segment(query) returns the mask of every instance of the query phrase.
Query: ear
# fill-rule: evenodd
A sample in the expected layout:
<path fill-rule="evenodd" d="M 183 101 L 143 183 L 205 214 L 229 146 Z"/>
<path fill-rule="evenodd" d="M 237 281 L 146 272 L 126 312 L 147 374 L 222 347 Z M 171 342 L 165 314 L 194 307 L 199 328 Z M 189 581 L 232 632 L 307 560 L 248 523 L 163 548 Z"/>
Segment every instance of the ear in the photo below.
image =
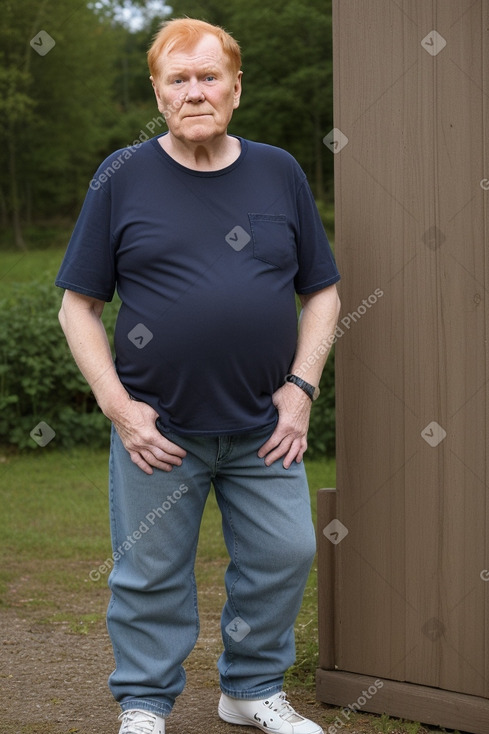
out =
<path fill-rule="evenodd" d="M 241 94 L 242 90 L 242 78 L 243 72 L 239 71 L 236 78 L 234 86 L 234 100 L 233 109 L 237 109 L 239 107 Z"/>

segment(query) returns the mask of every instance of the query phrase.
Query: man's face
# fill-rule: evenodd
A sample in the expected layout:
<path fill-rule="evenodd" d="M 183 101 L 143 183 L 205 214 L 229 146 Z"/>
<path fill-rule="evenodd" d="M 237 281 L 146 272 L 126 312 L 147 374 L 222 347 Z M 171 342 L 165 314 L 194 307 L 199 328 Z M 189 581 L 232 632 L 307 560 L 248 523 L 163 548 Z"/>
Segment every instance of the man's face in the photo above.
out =
<path fill-rule="evenodd" d="M 234 110 L 239 106 L 242 72 L 233 75 L 229 67 L 229 62 L 218 39 L 210 34 L 205 34 L 193 47 L 183 50 L 173 50 L 163 53 L 159 61 L 159 76 L 151 81 L 155 92 L 159 110 L 166 119 L 170 133 L 183 142 L 192 143 L 205 143 L 225 134 Z"/>

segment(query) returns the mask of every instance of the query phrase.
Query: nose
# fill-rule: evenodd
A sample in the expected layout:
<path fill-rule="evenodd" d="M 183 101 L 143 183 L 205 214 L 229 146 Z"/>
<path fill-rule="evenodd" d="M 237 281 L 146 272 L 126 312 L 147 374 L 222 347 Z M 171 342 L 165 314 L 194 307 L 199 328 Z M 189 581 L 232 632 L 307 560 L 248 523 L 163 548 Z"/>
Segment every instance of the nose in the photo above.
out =
<path fill-rule="evenodd" d="M 194 102 L 203 101 L 204 97 L 203 91 L 198 81 L 199 80 L 192 80 L 189 85 L 186 97 L 186 101 Z"/>

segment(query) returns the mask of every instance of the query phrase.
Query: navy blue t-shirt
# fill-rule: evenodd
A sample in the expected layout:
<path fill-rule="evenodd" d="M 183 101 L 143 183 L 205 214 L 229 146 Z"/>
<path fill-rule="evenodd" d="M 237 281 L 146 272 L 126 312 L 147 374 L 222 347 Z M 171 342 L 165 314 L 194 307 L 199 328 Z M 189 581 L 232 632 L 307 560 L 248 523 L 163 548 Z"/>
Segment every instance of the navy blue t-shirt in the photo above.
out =
<path fill-rule="evenodd" d="M 239 138 L 242 153 L 232 165 L 218 171 L 200 172 L 181 166 L 162 149 L 157 136 L 136 147 L 116 151 L 103 162 L 92 181 L 55 283 L 60 287 L 110 302 L 116 288 L 122 302 L 115 330 L 116 370 L 129 395 L 153 405 L 164 427 L 181 434 L 230 434 L 255 430 L 271 423 L 277 418 L 271 395 L 282 384 L 293 359 L 297 341 L 295 293 L 309 294 L 338 282 L 339 274 L 306 178 L 295 159 L 282 149 Z"/>

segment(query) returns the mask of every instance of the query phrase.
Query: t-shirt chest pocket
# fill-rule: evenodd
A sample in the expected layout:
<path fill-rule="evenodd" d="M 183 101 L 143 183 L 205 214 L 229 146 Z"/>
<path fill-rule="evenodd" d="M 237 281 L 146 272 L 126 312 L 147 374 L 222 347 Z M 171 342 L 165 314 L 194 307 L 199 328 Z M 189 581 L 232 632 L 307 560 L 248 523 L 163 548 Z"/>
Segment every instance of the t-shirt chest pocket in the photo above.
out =
<path fill-rule="evenodd" d="M 249 217 L 254 257 L 275 267 L 283 269 L 297 263 L 297 256 L 296 245 L 293 231 L 289 225 L 285 215 L 274 215 L 254 213 L 248 213 Z"/>

